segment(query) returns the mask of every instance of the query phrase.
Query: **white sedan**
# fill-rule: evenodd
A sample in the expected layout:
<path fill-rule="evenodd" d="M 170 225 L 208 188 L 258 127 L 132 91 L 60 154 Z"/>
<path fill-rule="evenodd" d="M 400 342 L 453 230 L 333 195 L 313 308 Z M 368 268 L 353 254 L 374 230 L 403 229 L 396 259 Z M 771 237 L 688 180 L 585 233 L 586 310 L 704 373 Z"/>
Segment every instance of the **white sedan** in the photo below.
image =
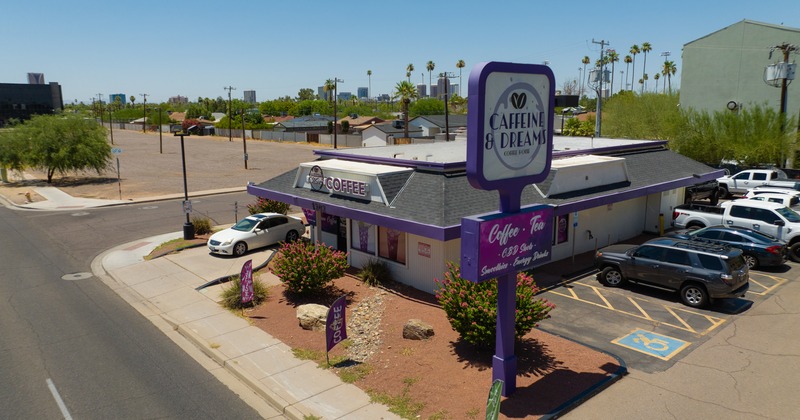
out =
<path fill-rule="evenodd" d="M 302 221 L 297 218 L 276 213 L 260 213 L 246 217 L 231 227 L 223 230 L 212 235 L 207 244 L 211 252 L 227 255 L 240 256 L 244 254 L 249 250 L 268 246 L 282 241 L 293 242 L 305 233 L 305 227 Z"/>

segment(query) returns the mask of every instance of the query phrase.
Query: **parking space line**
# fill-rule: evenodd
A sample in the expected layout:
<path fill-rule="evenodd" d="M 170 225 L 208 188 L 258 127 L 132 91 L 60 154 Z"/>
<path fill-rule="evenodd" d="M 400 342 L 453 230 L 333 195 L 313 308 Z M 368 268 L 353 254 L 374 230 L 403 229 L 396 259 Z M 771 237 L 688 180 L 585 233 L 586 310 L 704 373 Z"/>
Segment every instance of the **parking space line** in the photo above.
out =
<path fill-rule="evenodd" d="M 667 306 L 663 307 L 671 314 L 681 323 L 684 325 L 686 330 L 692 332 L 692 333 L 696 333 L 696 331 L 684 320 L 673 311 L 673 309 Z"/>
<path fill-rule="evenodd" d="M 756 295 L 763 296 L 769 293 L 773 290 L 780 286 L 788 281 L 787 279 L 763 273 L 756 273 L 750 272 L 750 282 L 755 284 L 765 289 L 762 291 L 758 291 L 748 290 L 748 292 Z M 753 275 L 765 277 L 774 281 L 775 282 L 772 286 L 768 286 L 764 284 L 760 281 L 755 280 Z"/>
<path fill-rule="evenodd" d="M 629 297 L 627 297 L 630 302 L 640 311 L 645 318 L 645 319 L 652 320 L 652 319 L 648 313 L 642 309 L 642 308 L 633 298 Z"/>
<path fill-rule="evenodd" d="M 727 319 L 681 308 L 669 306 L 643 298 L 626 296 L 618 291 L 612 290 L 606 290 L 596 286 L 577 281 L 564 286 L 570 293 L 560 292 L 560 288 L 552 289 L 547 292 L 609 310 L 662 325 L 702 336 L 707 334 L 723 324 Z M 669 319 L 655 319 L 641 304 L 653 305 L 658 309 L 662 308 L 672 316 L 678 322 L 673 322 Z M 611 296 L 625 297 L 636 309 L 639 313 L 634 312 L 620 308 L 615 308 L 610 300 Z M 578 286 L 590 288 L 603 304 L 580 297 L 580 293 L 576 292 Z M 692 326 L 682 314 L 705 320 L 709 325 L 699 331 L 697 326 Z"/>
<path fill-rule="evenodd" d="M 610 310 L 615 310 L 615 309 L 607 299 L 600 293 L 599 289 L 595 286 L 591 286 L 595 293 L 607 306 Z"/>

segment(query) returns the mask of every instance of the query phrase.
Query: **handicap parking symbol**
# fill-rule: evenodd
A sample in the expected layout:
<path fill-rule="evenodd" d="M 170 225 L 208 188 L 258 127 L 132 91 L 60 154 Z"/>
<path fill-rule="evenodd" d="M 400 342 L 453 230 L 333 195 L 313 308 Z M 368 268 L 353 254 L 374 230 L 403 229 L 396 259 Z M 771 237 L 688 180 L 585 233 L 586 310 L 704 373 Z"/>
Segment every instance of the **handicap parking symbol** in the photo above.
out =
<path fill-rule="evenodd" d="M 679 352 L 688 346 L 690 343 L 679 339 L 638 329 L 625 336 L 613 340 L 612 343 L 664 360 L 669 360 Z"/>

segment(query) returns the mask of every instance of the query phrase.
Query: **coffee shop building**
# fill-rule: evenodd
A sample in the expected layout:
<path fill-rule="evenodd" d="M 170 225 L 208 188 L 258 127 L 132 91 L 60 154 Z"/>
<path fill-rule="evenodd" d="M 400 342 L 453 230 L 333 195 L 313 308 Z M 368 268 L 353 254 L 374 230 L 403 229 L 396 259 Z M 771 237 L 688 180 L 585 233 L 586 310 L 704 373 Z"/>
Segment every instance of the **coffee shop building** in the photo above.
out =
<path fill-rule="evenodd" d="M 349 265 L 359 268 L 371 260 L 385 261 L 396 280 L 427 292 L 436 291 L 435 278 L 442 278 L 447 262 L 460 260 L 462 218 L 498 211 L 498 192 L 473 189 L 466 177 L 466 140 L 448 142 L 316 151 L 317 160 L 301 163 L 298 168 L 261 183 L 247 185 L 250 194 L 291 204 L 302 209 L 311 228 L 311 239 L 348 253 Z M 644 232 L 658 232 L 669 224 L 673 207 L 683 203 L 685 187 L 717 178 L 720 171 L 668 150 L 664 141 L 574 138 L 554 136 L 552 167 L 545 181 L 525 187 L 522 196 L 522 206 L 545 205 L 552 207 L 553 220 L 549 224 L 549 257 L 542 262 L 556 261 L 632 238 Z"/>

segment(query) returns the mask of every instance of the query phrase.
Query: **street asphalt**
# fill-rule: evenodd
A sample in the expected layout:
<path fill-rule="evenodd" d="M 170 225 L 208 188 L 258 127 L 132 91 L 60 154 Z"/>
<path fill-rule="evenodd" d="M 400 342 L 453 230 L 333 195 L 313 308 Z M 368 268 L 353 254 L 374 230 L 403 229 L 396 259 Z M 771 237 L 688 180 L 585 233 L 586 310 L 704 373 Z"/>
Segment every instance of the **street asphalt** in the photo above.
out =
<path fill-rule="evenodd" d="M 197 290 L 199 286 L 226 275 L 238 273 L 245 257 L 224 260 L 210 259 L 204 246 L 148 261 L 142 258 L 162 242 L 182 236 L 182 232 L 174 232 L 121 245 L 98 256 L 92 263 L 94 274 L 166 333 L 176 331 L 197 346 L 204 354 L 235 375 L 274 407 L 274 413 L 261 413 L 266 417 L 301 419 L 316 415 L 322 418 L 363 419 L 399 418 L 382 405 L 371 403 L 369 397 L 357 387 L 343 383 L 333 374 L 316 367 L 313 362 L 295 359 L 289 347 L 215 303 L 220 285 Z M 723 328 L 665 371 L 650 373 L 632 369 L 626 377 L 569 411 L 558 415 L 568 418 L 640 418 L 659 419 L 676 418 L 779 419 L 800 418 L 800 382 L 796 379 L 800 368 L 800 342 L 796 323 L 800 317 L 800 279 L 791 279 L 771 296 L 733 319 Z M 46 200 L 19 207 L 47 210 L 84 208 L 119 204 L 113 201 L 77 198 L 49 188 L 39 192 Z M 548 266 L 540 276 L 569 272 L 567 263 Z M 273 250 L 248 254 L 255 265 L 265 262 Z M 229 191 L 205 191 L 197 195 Z"/>

